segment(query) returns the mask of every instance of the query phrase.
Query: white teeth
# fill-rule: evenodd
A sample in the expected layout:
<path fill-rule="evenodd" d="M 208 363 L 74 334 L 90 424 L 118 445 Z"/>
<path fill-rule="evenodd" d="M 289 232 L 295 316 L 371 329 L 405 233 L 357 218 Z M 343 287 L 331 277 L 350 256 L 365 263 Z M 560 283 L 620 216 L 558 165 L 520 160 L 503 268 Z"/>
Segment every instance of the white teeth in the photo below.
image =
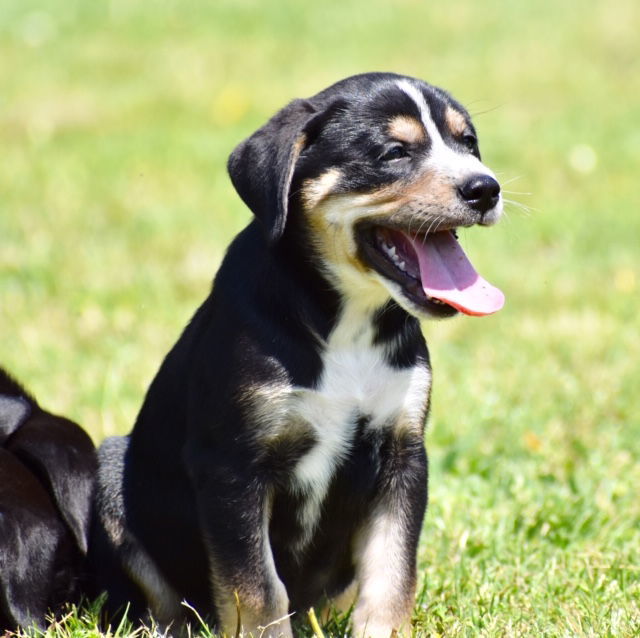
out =
<path fill-rule="evenodd" d="M 400 269 L 404 271 L 406 266 L 406 261 L 401 261 L 397 253 L 396 247 L 385 243 L 382 246 L 385 253 L 394 264 Z"/>
<path fill-rule="evenodd" d="M 401 259 L 397 252 L 397 249 L 395 245 L 391 245 L 385 242 L 384 241 L 381 245 L 383 251 L 390 260 L 396 267 L 406 273 L 406 261 L 402 260 Z"/>

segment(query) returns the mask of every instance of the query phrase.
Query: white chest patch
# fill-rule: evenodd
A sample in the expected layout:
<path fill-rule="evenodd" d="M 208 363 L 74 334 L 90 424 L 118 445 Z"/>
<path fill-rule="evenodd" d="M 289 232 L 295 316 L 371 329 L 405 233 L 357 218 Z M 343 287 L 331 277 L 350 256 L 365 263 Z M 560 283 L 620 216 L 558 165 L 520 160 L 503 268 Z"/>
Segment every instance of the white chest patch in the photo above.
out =
<path fill-rule="evenodd" d="M 419 420 L 430 381 L 430 372 L 425 366 L 400 370 L 392 368 L 385 360 L 383 348 L 372 344 L 373 332 L 370 313 L 364 314 L 347 308 L 338 325 L 330 337 L 323 355 L 323 373 L 316 388 L 296 389 L 293 411 L 313 428 L 316 442 L 310 451 L 300 459 L 294 471 L 294 489 L 305 495 L 305 501 L 300 517 L 304 532 L 300 545 L 305 546 L 316 527 L 321 511 L 321 507 L 336 469 L 349 454 L 354 443 L 358 416 L 368 417 L 368 428 L 379 428 L 397 422 L 401 417 Z"/>

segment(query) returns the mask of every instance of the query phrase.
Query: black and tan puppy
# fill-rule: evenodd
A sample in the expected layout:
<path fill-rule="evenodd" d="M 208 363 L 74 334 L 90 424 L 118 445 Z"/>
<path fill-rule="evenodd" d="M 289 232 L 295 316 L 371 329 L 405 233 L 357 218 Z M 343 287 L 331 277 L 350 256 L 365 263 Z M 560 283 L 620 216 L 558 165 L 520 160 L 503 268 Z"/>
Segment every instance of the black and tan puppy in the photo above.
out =
<path fill-rule="evenodd" d="M 257 218 L 232 242 L 209 295 L 162 364 L 129 438 L 107 440 L 101 451 L 96 559 L 104 568 L 99 576 L 115 607 L 133 598 L 166 623 L 184 618 L 183 598 L 232 636 L 236 630 L 236 593 L 244 632 L 267 636 L 292 636 L 289 614 L 330 603 L 353 608 L 353 635 L 388 638 L 392 630 L 409 630 L 416 579 L 416 548 L 427 500 L 427 463 L 423 439 L 431 382 L 429 358 L 417 317 L 489 314 L 501 308 L 504 296 L 476 273 L 455 239 L 455 228 L 496 223 L 502 208 L 500 188 L 492 173 L 481 163 L 475 131 L 466 110 L 445 92 L 416 79 L 390 74 L 366 74 L 345 79 L 310 99 L 293 101 L 232 152 L 228 166 L 233 185 Z"/>
<path fill-rule="evenodd" d="M 62 603 L 77 601 L 85 578 L 91 496 L 97 463 L 94 447 L 88 435 L 74 422 L 45 411 L 4 370 L 0 369 L 0 631 L 34 625 L 43 627 L 47 610 L 55 611 Z"/>

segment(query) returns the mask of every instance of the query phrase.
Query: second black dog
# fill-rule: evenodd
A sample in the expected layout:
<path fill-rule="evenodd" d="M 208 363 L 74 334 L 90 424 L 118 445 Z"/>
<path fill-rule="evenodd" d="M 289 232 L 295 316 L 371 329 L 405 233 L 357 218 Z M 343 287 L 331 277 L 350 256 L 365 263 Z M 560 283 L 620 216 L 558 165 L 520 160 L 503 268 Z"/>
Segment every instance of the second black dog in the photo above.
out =
<path fill-rule="evenodd" d="M 0 368 L 0 632 L 33 625 L 43 627 L 48 609 L 54 612 L 64 603 L 78 601 L 86 576 L 86 559 L 92 491 L 97 464 L 94 446 L 87 434 L 74 422 L 43 410 L 34 398 Z"/>

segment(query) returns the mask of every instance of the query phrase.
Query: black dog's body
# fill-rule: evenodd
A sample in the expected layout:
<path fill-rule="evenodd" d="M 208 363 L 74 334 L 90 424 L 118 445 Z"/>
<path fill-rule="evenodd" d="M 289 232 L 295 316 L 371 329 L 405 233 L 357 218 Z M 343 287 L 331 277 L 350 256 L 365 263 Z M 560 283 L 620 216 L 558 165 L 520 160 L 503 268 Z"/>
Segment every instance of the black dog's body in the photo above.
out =
<path fill-rule="evenodd" d="M 425 166 L 399 165 L 384 136 L 416 138 L 402 143 L 426 157 L 437 142 L 419 134 L 421 100 L 442 108 L 436 122 L 443 121 L 445 107 L 455 110 L 460 136 L 473 134 L 467 114 L 443 92 L 416 81 L 388 74 L 374 74 L 348 79 L 309 100 L 293 102 L 233 153 L 229 168 L 235 187 L 258 217 L 234 240 L 216 277 L 212 291 L 162 365 L 150 388 L 130 438 L 108 440 L 102 447 L 97 505 L 98 521 L 94 551 L 99 583 L 109 591 L 113 608 L 132 599 L 165 623 L 184 618 L 183 598 L 231 634 L 237 625 L 236 592 L 245 632 L 273 623 L 263 635 L 292 635 L 287 614 L 332 601 L 346 608 L 355 601 L 353 620 L 356 635 L 385 636 L 408 625 L 415 587 L 415 554 L 427 497 L 427 462 L 422 438 L 430 391 L 429 357 L 415 313 L 449 316 L 456 310 L 426 295 L 419 296 L 402 263 L 399 272 L 392 272 L 394 262 L 373 255 L 371 233 L 381 232 L 392 243 L 394 229 L 416 220 L 440 231 L 474 223 L 492 223 L 499 214 L 499 196 L 466 197 L 460 206 L 439 202 L 450 214 L 429 220 L 424 199 L 420 213 L 404 202 L 391 212 L 389 202 L 398 202 L 417 175 L 425 181 Z M 481 166 L 476 151 L 467 149 L 476 178 Z M 335 214 L 347 216 L 363 208 L 357 219 L 342 223 Z"/>
<path fill-rule="evenodd" d="M 42 410 L 32 398 L 0 368 L 0 630 L 33 625 L 43 626 L 47 610 L 56 610 L 62 603 L 78 601 L 86 574 L 85 556 L 87 550 L 91 493 L 97 464 L 93 445 L 87 434 L 75 423 Z"/>

